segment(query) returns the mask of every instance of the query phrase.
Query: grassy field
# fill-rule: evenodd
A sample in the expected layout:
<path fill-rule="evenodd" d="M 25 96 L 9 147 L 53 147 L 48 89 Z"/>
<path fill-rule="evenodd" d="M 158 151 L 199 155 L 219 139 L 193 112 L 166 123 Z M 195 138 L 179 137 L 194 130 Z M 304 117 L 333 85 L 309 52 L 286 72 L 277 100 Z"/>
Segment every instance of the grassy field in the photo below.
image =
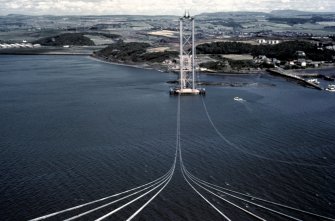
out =
<path fill-rule="evenodd" d="M 235 54 L 225 54 L 227 55 L 222 55 L 222 57 L 233 60 L 253 60 L 253 56 L 248 54 L 241 54 L 243 55 Z"/>

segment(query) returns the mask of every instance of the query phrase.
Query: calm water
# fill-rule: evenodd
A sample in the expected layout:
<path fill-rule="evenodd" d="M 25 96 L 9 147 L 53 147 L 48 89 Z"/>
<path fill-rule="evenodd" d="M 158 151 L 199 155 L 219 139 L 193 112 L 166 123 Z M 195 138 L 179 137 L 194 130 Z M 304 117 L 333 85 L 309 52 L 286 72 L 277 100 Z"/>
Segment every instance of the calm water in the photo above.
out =
<path fill-rule="evenodd" d="M 0 56 L 0 220 L 26 220 L 107 196 L 154 180 L 168 171 L 172 164 L 175 150 L 177 97 L 169 97 L 166 81 L 176 79 L 176 75 L 101 63 L 81 56 Z M 188 170 L 201 179 L 238 191 L 335 218 L 335 94 L 304 88 L 287 81 L 264 74 L 240 77 L 228 76 L 224 77 L 202 76 L 203 81 L 248 82 L 249 87 L 207 87 L 207 95 L 204 100 L 210 115 L 217 128 L 233 145 L 229 145 L 220 138 L 208 120 L 200 96 L 181 97 L 181 134 L 184 163 Z M 138 216 L 136 220 L 222 220 L 221 216 L 193 191 L 184 180 L 178 166 L 172 180 L 159 196 Z M 221 202 L 220 208 L 234 220 L 253 220 L 249 216 Z M 126 218 L 146 201 L 131 206 L 115 216 L 115 220 Z M 287 220 L 269 213 L 263 213 L 270 220 Z M 111 211 L 107 209 L 97 215 L 87 216 L 86 220 L 96 218 Z M 244 98 L 247 102 L 237 102 L 232 99 L 236 96 Z M 246 202 L 233 201 L 247 209 Z M 307 215 L 304 220 L 318 220 Z M 214 203 L 216 198 L 206 195 Z"/>

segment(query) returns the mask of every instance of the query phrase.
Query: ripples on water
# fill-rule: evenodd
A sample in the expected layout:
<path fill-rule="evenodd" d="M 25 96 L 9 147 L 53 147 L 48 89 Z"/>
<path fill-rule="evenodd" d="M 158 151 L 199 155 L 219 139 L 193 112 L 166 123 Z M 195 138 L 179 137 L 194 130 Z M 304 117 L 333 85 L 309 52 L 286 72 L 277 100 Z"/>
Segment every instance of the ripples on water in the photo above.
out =
<path fill-rule="evenodd" d="M 163 82 L 175 79 L 175 75 L 101 63 L 84 57 L 58 56 L 1 56 L 0 83 L 0 159 L 1 185 L 0 214 L 1 220 L 25 220 L 70 207 L 128 189 L 153 180 L 167 172 L 173 161 L 176 136 L 176 116 L 177 98 L 168 96 L 169 85 Z M 335 122 L 334 118 L 335 108 L 334 94 L 304 88 L 266 74 L 252 77 L 221 77 L 201 76 L 205 80 L 256 82 L 264 84 L 274 83 L 277 87 L 257 87 L 235 88 L 207 87 L 208 93 L 204 100 L 210 115 L 218 130 L 238 148 L 227 144 L 218 136 L 208 120 L 200 97 L 182 97 L 181 124 L 181 134 L 184 163 L 190 172 L 202 179 L 243 192 L 317 213 L 334 217 L 335 206 L 335 167 L 318 167 L 335 164 Z M 139 220 L 221 220 L 220 216 L 187 185 L 178 169 L 169 185 L 139 216 Z M 221 208 L 234 220 L 249 220 L 248 216 L 222 203 Z M 140 203 L 117 215 L 117 219 L 125 218 L 137 209 Z M 242 103 L 232 100 L 237 95 L 247 101 Z M 280 220 L 278 216 L 267 216 L 271 219 Z"/>

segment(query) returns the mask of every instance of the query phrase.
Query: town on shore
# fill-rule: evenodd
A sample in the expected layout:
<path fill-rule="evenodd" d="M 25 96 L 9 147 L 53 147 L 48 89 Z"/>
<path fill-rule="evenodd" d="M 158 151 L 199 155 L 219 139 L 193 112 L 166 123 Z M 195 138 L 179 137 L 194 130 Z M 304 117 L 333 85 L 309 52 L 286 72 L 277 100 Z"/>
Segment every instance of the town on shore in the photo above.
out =
<path fill-rule="evenodd" d="M 335 13 L 317 13 L 287 10 L 268 13 L 252 12 L 232 12 L 206 13 L 195 16 L 196 22 L 196 61 L 198 71 L 210 73 L 256 73 L 274 67 L 279 67 L 286 70 L 291 69 L 299 69 L 333 67 L 335 58 Z M 81 54 L 88 55 L 104 61 L 147 68 L 152 68 L 164 71 L 178 71 L 179 41 L 178 16 L 55 16 L 32 16 L 12 14 L 5 16 L 0 16 L 0 54 Z"/>

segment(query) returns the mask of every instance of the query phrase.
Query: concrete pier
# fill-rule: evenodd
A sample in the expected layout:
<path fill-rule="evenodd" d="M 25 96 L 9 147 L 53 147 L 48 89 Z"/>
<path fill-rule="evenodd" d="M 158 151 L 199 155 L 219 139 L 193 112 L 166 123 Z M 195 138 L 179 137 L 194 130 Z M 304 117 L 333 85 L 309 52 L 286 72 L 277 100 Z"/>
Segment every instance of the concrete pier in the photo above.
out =
<path fill-rule="evenodd" d="M 302 83 L 305 87 L 306 86 L 319 90 L 323 90 L 319 85 L 309 82 L 303 78 L 299 76 L 292 74 L 286 73 L 282 70 L 278 69 L 268 69 L 267 71 L 273 75 L 279 76 L 283 76 L 281 77 L 292 79 L 298 82 L 298 83 Z"/>

